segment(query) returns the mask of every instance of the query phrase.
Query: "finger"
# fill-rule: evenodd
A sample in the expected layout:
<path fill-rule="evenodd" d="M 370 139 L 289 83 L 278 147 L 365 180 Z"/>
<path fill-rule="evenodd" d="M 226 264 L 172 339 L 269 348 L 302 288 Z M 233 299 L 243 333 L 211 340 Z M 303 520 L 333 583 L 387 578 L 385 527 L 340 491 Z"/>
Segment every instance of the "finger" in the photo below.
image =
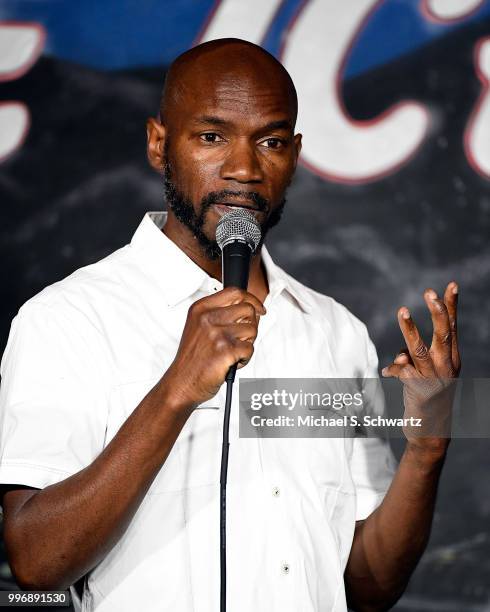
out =
<path fill-rule="evenodd" d="M 457 337 L 457 308 L 459 289 L 456 282 L 452 281 L 447 285 L 444 297 L 444 302 L 448 311 L 451 334 L 451 354 L 453 366 L 458 373 L 461 365 L 459 351 Z"/>
<path fill-rule="evenodd" d="M 400 353 L 395 357 L 394 362 L 396 364 L 401 364 L 399 365 L 407 364 L 412 361 L 411 360 L 410 356 L 404 353 Z"/>
<path fill-rule="evenodd" d="M 434 290 L 429 288 L 424 293 L 424 298 L 431 314 L 433 326 L 433 336 L 430 351 L 436 370 L 440 375 L 444 375 L 448 369 L 452 369 L 451 350 L 451 332 L 448 312 L 444 301 L 439 298 Z"/>
<path fill-rule="evenodd" d="M 262 302 L 253 294 L 245 290 L 229 287 L 213 295 L 216 296 L 222 295 L 224 300 L 223 306 L 238 304 L 242 302 L 246 302 L 251 303 L 260 314 L 266 314 L 266 310 Z"/>
<path fill-rule="evenodd" d="M 391 377 L 395 377 L 398 378 L 402 369 L 405 366 L 398 364 L 394 364 L 394 363 L 390 365 L 383 368 L 381 372 L 382 376 L 387 378 Z"/>
<path fill-rule="evenodd" d="M 245 322 L 252 323 L 257 323 L 261 315 L 251 303 L 247 302 L 241 302 L 241 303 L 214 309 L 209 313 L 213 322 L 214 323 L 220 325 L 229 325 L 233 323 Z"/>
<path fill-rule="evenodd" d="M 407 307 L 401 307 L 398 312 L 398 322 L 403 335 L 414 367 L 424 376 L 434 376 L 435 372 L 430 353 L 421 336 L 413 320 Z"/>
<path fill-rule="evenodd" d="M 262 302 L 253 294 L 241 289 L 234 287 L 229 287 L 227 288 L 197 300 L 193 305 L 196 310 L 207 310 L 211 308 L 230 306 L 236 304 L 246 301 L 252 304 L 260 314 L 266 314 L 266 310 Z"/>
<path fill-rule="evenodd" d="M 253 354 L 254 350 L 253 344 L 249 342 L 245 341 L 236 340 L 234 343 L 233 362 L 237 364 L 237 369 L 239 369 L 246 365 L 250 360 Z"/>
<path fill-rule="evenodd" d="M 409 378 L 416 378 L 418 377 L 416 369 L 412 365 L 408 364 L 399 364 L 393 363 L 389 366 L 383 368 L 382 372 L 382 376 L 387 378 L 390 377 L 395 377 L 401 379 L 401 380 Z"/>
<path fill-rule="evenodd" d="M 254 342 L 257 336 L 257 328 L 255 325 L 248 323 L 236 323 L 231 325 L 227 328 L 227 332 L 233 340 L 249 342 Z"/>
<path fill-rule="evenodd" d="M 414 365 L 411 358 L 407 347 L 403 347 L 396 356 L 394 360 L 394 363 L 402 365 L 403 364 L 410 364 Z"/>

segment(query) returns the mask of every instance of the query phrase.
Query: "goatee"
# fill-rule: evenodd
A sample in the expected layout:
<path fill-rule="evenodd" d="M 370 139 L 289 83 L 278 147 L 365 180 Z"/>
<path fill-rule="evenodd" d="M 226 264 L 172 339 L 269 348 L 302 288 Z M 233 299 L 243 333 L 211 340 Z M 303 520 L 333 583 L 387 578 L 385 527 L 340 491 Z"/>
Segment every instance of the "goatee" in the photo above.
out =
<path fill-rule="evenodd" d="M 224 190 L 217 192 L 209 192 L 201 201 L 197 215 L 190 199 L 177 189 L 172 179 L 172 170 L 168 160 L 164 168 L 164 191 L 167 204 L 174 214 L 176 218 L 188 228 L 196 238 L 206 258 L 212 261 L 221 258 L 221 250 L 215 239 L 208 238 L 204 232 L 204 227 L 207 213 L 211 206 L 218 203 L 230 196 L 249 199 L 261 211 L 270 211 L 270 202 L 265 198 L 256 192 Z M 258 248 L 260 248 L 269 230 L 279 223 L 287 200 L 284 198 L 279 204 L 261 224 L 261 230 L 262 236 Z"/>

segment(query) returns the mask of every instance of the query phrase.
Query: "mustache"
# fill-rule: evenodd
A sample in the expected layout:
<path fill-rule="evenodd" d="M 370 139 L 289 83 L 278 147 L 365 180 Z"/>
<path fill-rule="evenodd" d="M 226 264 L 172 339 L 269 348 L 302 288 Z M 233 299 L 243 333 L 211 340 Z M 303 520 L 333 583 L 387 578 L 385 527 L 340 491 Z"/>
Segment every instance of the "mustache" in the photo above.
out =
<path fill-rule="evenodd" d="M 269 210 L 270 206 L 270 201 L 256 192 L 240 190 L 241 191 L 225 190 L 210 192 L 201 200 L 201 211 L 203 212 L 209 208 L 209 207 L 222 201 L 228 197 L 234 197 L 247 201 L 256 206 L 257 209 L 262 212 Z"/>

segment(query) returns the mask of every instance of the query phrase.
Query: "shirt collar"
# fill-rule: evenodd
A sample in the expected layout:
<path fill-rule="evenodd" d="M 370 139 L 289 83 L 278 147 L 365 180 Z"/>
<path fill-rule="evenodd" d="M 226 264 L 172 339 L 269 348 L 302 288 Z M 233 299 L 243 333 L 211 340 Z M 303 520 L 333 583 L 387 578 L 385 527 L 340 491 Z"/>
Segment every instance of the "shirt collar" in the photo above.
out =
<path fill-rule="evenodd" d="M 221 290 L 222 284 L 208 275 L 171 240 L 161 230 L 167 218 L 167 211 L 146 212 L 131 241 L 131 247 L 145 255 L 145 268 L 163 288 L 168 305 L 173 307 L 183 300 L 190 297 L 201 288 L 212 291 L 212 284 Z M 290 276 L 274 263 L 265 245 L 262 245 L 261 255 L 268 279 L 270 298 L 270 302 L 283 291 L 288 292 L 304 312 L 311 312 L 312 304 L 304 287 Z"/>

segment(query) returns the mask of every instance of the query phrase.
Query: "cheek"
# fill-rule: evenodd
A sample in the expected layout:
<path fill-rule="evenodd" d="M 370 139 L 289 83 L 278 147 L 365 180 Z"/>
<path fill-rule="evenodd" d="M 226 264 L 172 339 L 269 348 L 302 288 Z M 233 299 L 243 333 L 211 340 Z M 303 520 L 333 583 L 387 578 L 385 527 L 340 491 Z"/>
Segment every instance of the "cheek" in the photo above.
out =
<path fill-rule="evenodd" d="M 174 174 L 174 180 L 179 190 L 191 197 L 194 203 L 198 202 L 211 191 L 215 191 L 219 189 L 217 182 L 219 175 L 220 162 L 216 160 L 210 159 L 209 153 L 200 151 L 198 152 L 189 150 L 181 155 L 173 162 Z"/>
<path fill-rule="evenodd" d="M 288 159 L 284 159 L 282 160 L 278 160 L 273 163 L 269 163 L 267 171 L 270 178 L 270 182 L 275 198 L 281 197 L 289 184 L 292 178 L 294 171 L 294 164 L 292 160 Z"/>

